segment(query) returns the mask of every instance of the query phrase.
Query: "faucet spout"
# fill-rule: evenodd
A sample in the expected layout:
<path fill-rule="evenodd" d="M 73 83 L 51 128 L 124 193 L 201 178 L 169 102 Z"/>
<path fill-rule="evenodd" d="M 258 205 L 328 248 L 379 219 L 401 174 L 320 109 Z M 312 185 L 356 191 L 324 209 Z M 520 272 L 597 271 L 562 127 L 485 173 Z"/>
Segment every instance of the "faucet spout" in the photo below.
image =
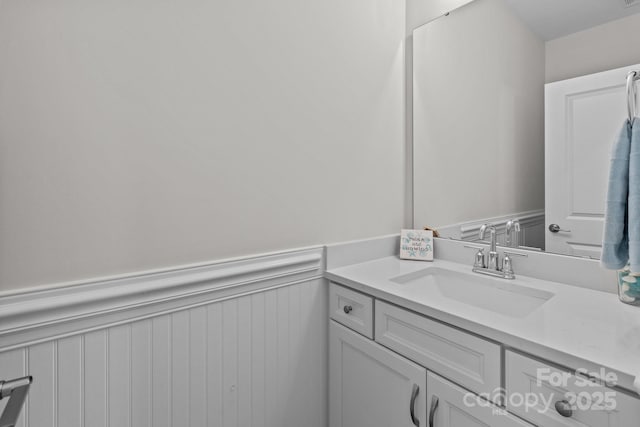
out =
<path fill-rule="evenodd" d="M 490 250 L 488 256 L 488 263 L 487 268 L 494 270 L 499 270 L 499 257 L 497 251 L 497 244 L 496 227 L 492 224 L 483 224 L 480 228 L 479 232 L 479 236 L 480 240 L 484 240 L 487 229 L 490 233 Z"/>
<path fill-rule="evenodd" d="M 519 220 L 515 219 L 511 219 L 506 224 L 506 246 L 511 247 L 515 247 L 519 246 L 520 234 L 521 229 L 520 225 Z"/>
<path fill-rule="evenodd" d="M 496 229 L 494 225 L 492 224 L 483 224 L 480 228 L 479 232 L 479 236 L 480 240 L 484 240 L 486 231 L 488 229 L 490 233 L 490 251 L 494 252 L 497 250 L 496 235 Z"/>

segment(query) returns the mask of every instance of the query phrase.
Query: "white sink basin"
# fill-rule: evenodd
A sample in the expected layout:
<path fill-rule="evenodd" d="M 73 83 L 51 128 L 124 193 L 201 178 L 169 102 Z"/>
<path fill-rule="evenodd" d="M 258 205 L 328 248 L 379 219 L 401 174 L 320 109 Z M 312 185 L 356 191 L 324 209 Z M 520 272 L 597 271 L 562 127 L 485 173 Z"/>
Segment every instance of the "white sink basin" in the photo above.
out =
<path fill-rule="evenodd" d="M 438 292 L 442 297 L 462 303 L 512 317 L 525 317 L 553 297 L 553 293 L 516 284 L 505 279 L 485 277 L 474 273 L 464 273 L 437 267 L 430 267 L 416 272 L 389 279 L 393 282 L 419 288 L 426 287 L 430 290 Z"/>

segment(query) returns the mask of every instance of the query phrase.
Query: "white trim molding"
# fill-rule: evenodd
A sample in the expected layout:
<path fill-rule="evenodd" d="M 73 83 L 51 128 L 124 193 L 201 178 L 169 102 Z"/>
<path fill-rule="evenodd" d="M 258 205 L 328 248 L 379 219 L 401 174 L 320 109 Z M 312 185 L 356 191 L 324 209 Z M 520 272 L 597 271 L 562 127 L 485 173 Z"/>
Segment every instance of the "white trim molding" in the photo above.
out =
<path fill-rule="evenodd" d="M 526 229 L 541 225 L 544 225 L 545 218 L 545 214 L 544 210 L 529 211 L 500 216 L 444 226 L 437 229 L 441 237 L 457 239 L 468 241 L 472 241 L 477 240 L 480 227 L 486 223 L 490 223 L 496 226 L 497 234 L 505 234 L 506 224 L 509 220 L 516 219 L 519 221 L 522 229 Z"/>
<path fill-rule="evenodd" d="M 218 301 L 308 281 L 322 276 L 324 251 L 323 246 L 222 262 L 155 273 L 135 275 L 126 277 L 53 288 L 0 297 L 0 351 L 63 337 L 169 313 Z"/>

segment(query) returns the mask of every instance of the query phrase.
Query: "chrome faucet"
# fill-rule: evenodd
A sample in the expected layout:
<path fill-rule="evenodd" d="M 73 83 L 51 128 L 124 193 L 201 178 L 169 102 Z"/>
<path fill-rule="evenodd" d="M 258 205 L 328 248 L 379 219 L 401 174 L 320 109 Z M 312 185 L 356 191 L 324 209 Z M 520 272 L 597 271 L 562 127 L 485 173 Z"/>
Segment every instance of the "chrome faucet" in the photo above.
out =
<path fill-rule="evenodd" d="M 520 225 L 519 220 L 515 219 L 511 219 L 506 224 L 506 238 L 505 245 L 509 247 L 516 247 L 520 245 L 520 233 L 521 229 Z"/>
<path fill-rule="evenodd" d="M 490 232 L 490 245 L 487 263 L 485 263 L 484 247 L 465 245 L 465 247 L 478 250 L 475 257 L 472 271 L 478 273 L 506 279 L 515 279 L 513 268 L 512 260 L 511 256 L 518 256 L 527 257 L 527 255 L 521 253 L 504 251 L 504 256 L 502 262 L 502 266 L 499 265 L 499 255 L 497 251 L 497 239 L 495 226 L 491 224 L 485 224 L 480 227 L 479 238 L 483 241 L 487 230 Z"/>
<path fill-rule="evenodd" d="M 493 224 L 483 224 L 480 228 L 479 232 L 479 236 L 480 240 L 484 240 L 486 231 L 488 229 L 490 233 L 490 247 L 487 264 L 486 268 L 490 270 L 499 270 L 499 255 L 497 251 L 497 242 L 496 229 Z"/>

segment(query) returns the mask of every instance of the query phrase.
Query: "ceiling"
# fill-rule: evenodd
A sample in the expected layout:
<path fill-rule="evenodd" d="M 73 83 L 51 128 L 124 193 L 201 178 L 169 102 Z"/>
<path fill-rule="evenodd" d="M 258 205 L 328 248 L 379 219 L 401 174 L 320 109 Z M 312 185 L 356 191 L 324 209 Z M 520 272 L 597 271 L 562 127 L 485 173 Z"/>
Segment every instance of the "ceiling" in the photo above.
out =
<path fill-rule="evenodd" d="M 504 0 L 511 6 L 516 14 L 531 27 L 533 31 L 545 40 L 553 39 L 634 14 L 640 13 L 640 0 Z M 627 7 L 627 3 L 632 5 Z"/>

